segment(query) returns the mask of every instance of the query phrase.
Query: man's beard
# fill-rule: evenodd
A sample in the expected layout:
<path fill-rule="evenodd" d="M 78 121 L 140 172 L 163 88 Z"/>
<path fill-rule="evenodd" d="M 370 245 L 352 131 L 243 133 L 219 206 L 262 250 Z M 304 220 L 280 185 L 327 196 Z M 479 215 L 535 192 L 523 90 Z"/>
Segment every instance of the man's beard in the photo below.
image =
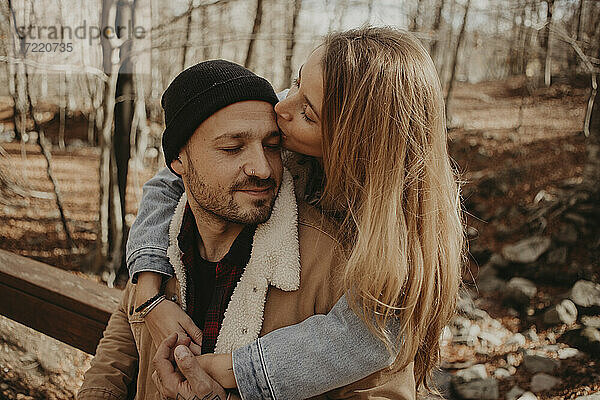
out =
<path fill-rule="evenodd" d="M 229 188 L 219 188 L 222 190 L 215 190 L 207 186 L 197 172 L 190 162 L 188 165 L 188 194 L 193 198 L 197 205 L 206 211 L 226 221 L 239 224 L 250 225 L 258 224 L 266 222 L 270 218 L 276 195 L 268 199 L 256 199 L 252 201 L 253 207 L 248 207 L 248 210 L 242 210 L 239 204 L 235 201 L 234 196 L 235 191 L 246 188 L 260 188 L 258 189 L 270 188 L 275 191 L 277 185 L 272 177 L 264 180 L 251 176 L 241 181 L 235 183 Z"/>

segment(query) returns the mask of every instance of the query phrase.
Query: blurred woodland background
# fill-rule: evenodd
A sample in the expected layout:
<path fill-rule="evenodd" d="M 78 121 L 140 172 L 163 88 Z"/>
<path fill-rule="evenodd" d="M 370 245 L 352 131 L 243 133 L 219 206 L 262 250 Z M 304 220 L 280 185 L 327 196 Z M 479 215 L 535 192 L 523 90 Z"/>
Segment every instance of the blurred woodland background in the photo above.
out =
<path fill-rule="evenodd" d="M 600 274 L 599 265 L 600 101 L 597 91 L 600 68 L 600 0 L 159 0 L 0 0 L 0 248 L 53 265 L 108 285 L 122 287 L 127 278 L 124 262 L 124 243 L 136 213 L 143 183 L 165 164 L 159 147 L 164 122 L 159 99 L 172 78 L 183 69 L 205 59 L 223 58 L 238 62 L 270 80 L 277 91 L 289 87 L 299 67 L 326 33 L 369 24 L 394 26 L 413 32 L 430 51 L 445 89 L 451 154 L 460 172 L 469 241 L 469 262 L 465 269 L 466 288 L 459 305 L 460 312 L 444 333 L 443 362 L 437 380 L 445 398 L 470 399 L 574 399 L 600 392 Z M 0 399 L 73 399 L 91 356 L 0 316 Z M 94 28 L 123 27 L 116 35 L 95 35 Z M 80 28 L 80 37 L 68 37 L 69 30 Z"/>

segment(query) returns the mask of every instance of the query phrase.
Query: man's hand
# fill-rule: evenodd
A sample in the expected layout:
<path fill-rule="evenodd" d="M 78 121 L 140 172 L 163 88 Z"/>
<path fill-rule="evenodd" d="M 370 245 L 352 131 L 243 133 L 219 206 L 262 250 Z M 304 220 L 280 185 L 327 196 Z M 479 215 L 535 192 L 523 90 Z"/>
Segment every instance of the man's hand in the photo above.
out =
<path fill-rule="evenodd" d="M 192 352 L 185 345 L 177 345 L 177 338 L 176 334 L 172 334 L 164 341 L 159 346 L 153 361 L 155 371 L 152 375 L 155 384 L 162 397 L 167 399 L 184 400 L 226 400 L 225 390 L 205 372 L 195 358 Z M 173 352 L 178 371 L 174 366 L 169 359 Z"/>
<path fill-rule="evenodd" d="M 186 337 L 191 338 L 190 350 L 197 355 L 201 355 L 202 332 L 194 323 L 192 319 L 175 303 L 167 300 L 164 300 L 145 316 L 144 320 L 155 345 L 158 347 L 170 334 L 174 333 L 178 334 L 177 344 L 185 344 Z M 158 273 L 148 272 L 141 272 L 138 277 L 138 281 L 136 285 L 136 305 L 142 304 L 148 299 L 155 295 L 159 291 L 162 277 Z"/>

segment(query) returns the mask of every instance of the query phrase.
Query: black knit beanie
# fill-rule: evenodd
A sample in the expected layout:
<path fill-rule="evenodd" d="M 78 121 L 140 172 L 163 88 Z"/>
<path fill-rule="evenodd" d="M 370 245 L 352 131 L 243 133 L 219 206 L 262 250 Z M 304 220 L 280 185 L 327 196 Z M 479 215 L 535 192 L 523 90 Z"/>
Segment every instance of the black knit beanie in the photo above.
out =
<path fill-rule="evenodd" d="M 268 102 L 274 106 L 278 101 L 276 94 L 268 81 L 239 65 L 225 60 L 212 60 L 200 63 L 188 68 L 179 74 L 170 84 L 163 94 L 161 101 L 165 117 L 165 128 L 162 138 L 162 144 L 166 165 L 175 173 L 171 168 L 171 162 L 178 157 L 180 150 L 187 142 L 201 123 L 217 111 L 231 104 L 243 101 L 256 100 Z"/>

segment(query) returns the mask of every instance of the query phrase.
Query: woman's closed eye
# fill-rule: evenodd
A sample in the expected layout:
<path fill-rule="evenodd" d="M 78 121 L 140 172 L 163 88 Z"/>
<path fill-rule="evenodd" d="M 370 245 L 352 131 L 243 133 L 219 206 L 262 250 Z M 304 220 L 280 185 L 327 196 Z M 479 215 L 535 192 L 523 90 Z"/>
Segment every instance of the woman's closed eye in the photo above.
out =
<path fill-rule="evenodd" d="M 303 104 L 302 109 L 301 116 L 302 114 L 303 119 L 304 119 L 308 122 L 312 123 L 316 122 L 309 117 L 308 116 L 306 111 L 307 111 L 308 104 L 304 103 L 306 104 Z"/>

